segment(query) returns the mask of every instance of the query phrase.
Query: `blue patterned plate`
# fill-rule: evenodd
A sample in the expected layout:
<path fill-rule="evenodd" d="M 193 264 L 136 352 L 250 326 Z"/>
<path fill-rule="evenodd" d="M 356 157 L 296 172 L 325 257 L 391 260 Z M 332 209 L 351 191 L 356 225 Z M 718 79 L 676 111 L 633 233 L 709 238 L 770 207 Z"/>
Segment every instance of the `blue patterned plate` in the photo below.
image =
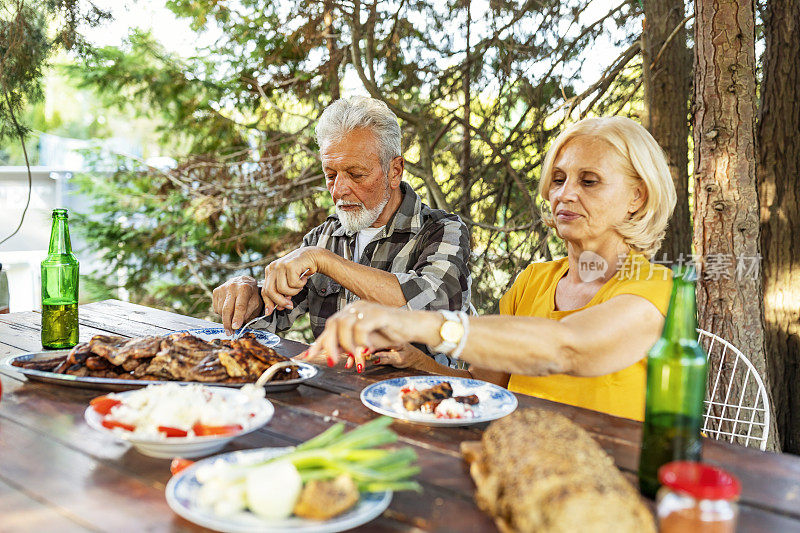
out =
<path fill-rule="evenodd" d="M 224 328 L 210 328 L 192 329 L 177 331 L 173 333 L 189 333 L 196 337 L 200 338 L 201 340 L 208 341 L 216 339 L 231 339 L 233 336 L 226 334 Z M 257 340 L 262 344 L 269 347 L 273 347 L 280 342 L 280 338 L 275 334 L 261 330 L 247 329 L 245 332 L 254 334 Z"/>
<path fill-rule="evenodd" d="M 311 520 L 293 516 L 286 519 L 267 520 L 248 512 L 239 512 L 229 516 L 219 516 L 198 503 L 198 495 L 201 485 L 196 476 L 198 469 L 219 460 L 236 464 L 249 464 L 287 453 L 293 448 L 265 448 L 232 452 L 212 457 L 199 461 L 172 477 L 168 483 L 165 492 L 167 503 L 174 512 L 186 519 L 201 526 L 223 532 L 240 533 L 274 533 L 281 532 L 304 533 L 331 533 L 351 529 L 368 522 L 380 515 L 388 506 L 392 498 L 392 491 L 373 493 L 362 493 L 359 502 L 351 509 L 340 515 L 324 521 Z"/>
<path fill-rule="evenodd" d="M 360 396 L 363 404 L 370 409 L 378 413 L 406 421 L 432 426 L 461 426 L 488 422 L 506 416 L 515 410 L 518 404 L 516 396 L 506 389 L 481 380 L 444 376 L 412 376 L 385 380 L 373 384 L 363 389 Z M 477 395 L 480 403 L 469 407 L 474 413 L 474 417 L 464 418 L 439 418 L 435 415 L 416 411 L 409 411 L 404 408 L 401 398 L 401 388 L 412 386 L 418 390 L 426 389 L 445 381 L 451 384 L 454 396 Z"/>

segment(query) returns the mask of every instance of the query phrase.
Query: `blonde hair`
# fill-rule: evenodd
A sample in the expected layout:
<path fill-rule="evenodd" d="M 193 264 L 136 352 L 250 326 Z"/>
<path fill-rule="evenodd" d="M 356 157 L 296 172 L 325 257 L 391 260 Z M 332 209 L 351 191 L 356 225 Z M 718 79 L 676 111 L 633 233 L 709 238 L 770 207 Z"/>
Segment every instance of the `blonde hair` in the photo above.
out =
<path fill-rule="evenodd" d="M 646 191 L 645 203 L 625 221 L 616 228 L 630 248 L 650 258 L 658 251 L 676 203 L 676 193 L 666 158 L 660 146 L 644 127 L 632 120 L 624 117 L 614 116 L 584 119 L 571 126 L 558 135 L 543 161 L 538 193 L 546 203 L 542 211 L 542 218 L 546 225 L 555 229 L 555 223 L 549 208 L 548 193 L 552 179 L 552 169 L 555 159 L 563 147 L 571 140 L 580 136 L 587 136 L 607 141 L 624 160 L 623 174 L 633 180 L 640 180 Z"/>

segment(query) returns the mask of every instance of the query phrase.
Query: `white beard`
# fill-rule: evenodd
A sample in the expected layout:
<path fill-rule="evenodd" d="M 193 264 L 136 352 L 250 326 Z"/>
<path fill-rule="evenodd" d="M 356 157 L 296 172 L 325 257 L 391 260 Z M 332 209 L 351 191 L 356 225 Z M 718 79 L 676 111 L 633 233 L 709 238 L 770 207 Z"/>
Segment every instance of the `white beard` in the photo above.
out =
<path fill-rule="evenodd" d="M 386 195 L 382 202 L 371 209 L 366 209 L 363 203 L 359 202 L 349 202 L 341 200 L 336 203 L 336 211 L 342 225 L 346 231 L 355 233 L 372 226 L 382 213 L 390 198 L 390 192 L 387 187 Z M 355 211 L 346 211 L 340 208 L 343 206 L 359 206 L 359 209 Z"/>

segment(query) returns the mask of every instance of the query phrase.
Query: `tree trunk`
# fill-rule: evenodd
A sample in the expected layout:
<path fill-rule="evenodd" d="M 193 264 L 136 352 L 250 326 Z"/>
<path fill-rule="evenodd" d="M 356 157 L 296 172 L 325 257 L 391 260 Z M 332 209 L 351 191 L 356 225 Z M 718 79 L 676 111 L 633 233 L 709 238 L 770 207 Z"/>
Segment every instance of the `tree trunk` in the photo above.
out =
<path fill-rule="evenodd" d="M 471 219 L 470 207 L 471 203 L 471 173 L 470 169 L 471 161 L 471 130 L 470 126 L 471 114 L 471 55 L 470 44 L 471 16 L 471 0 L 465 0 L 466 18 L 466 51 L 462 74 L 464 98 L 462 123 L 463 129 L 461 163 L 462 192 L 460 206 L 460 213 L 463 219 Z"/>
<path fill-rule="evenodd" d="M 686 43 L 686 32 L 684 24 L 685 0 L 644 0 L 645 17 L 642 38 L 643 70 L 645 111 L 641 121 L 665 151 L 677 194 L 677 203 L 658 257 L 664 256 L 672 262 L 690 254 L 691 236 L 688 196 L 688 140 L 689 132 L 688 107 L 691 83 L 691 55 Z"/>
<path fill-rule="evenodd" d="M 694 149 L 695 172 L 694 191 L 694 245 L 702 266 L 697 285 L 698 315 L 700 327 L 728 340 L 750 359 L 760 375 L 768 381 L 762 305 L 762 284 L 760 274 L 747 269 L 760 255 L 759 203 L 756 182 L 755 123 L 756 109 L 754 4 L 735 0 L 695 0 L 695 84 Z M 734 370 L 733 357 L 723 363 L 722 375 L 730 379 Z M 741 382 L 734 377 L 731 384 L 735 391 L 727 403 L 737 403 Z M 750 388 L 746 393 L 743 404 L 749 407 L 755 405 L 755 395 Z M 777 435 L 771 416 L 770 447 L 774 448 Z M 736 413 L 729 410 L 723 416 L 733 417 Z M 712 365 L 710 375 L 716 375 Z"/>
<path fill-rule="evenodd" d="M 336 33 L 333 24 L 333 4 L 332 0 L 326 0 L 324 7 L 324 20 L 326 35 L 326 46 L 328 51 L 329 57 L 327 77 L 330 87 L 331 101 L 337 101 L 340 97 L 340 84 L 339 71 L 340 53 L 337 46 Z"/>
<path fill-rule="evenodd" d="M 770 0 L 763 19 L 766 42 L 761 90 L 762 100 L 758 128 L 758 178 L 761 206 L 764 302 L 766 329 L 766 343 L 774 402 L 784 450 L 800 454 L 800 246 L 800 120 L 800 0 Z"/>

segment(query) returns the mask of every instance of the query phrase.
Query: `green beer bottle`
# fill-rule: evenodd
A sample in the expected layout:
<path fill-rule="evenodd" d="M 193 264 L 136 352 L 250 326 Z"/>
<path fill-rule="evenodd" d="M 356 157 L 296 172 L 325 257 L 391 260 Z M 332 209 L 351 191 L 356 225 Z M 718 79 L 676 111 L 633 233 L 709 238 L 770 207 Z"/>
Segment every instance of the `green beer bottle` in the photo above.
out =
<path fill-rule="evenodd" d="M 661 337 L 648 353 L 647 381 L 645 415 L 638 475 L 641 493 L 653 498 L 659 486 L 657 474 L 659 468 L 666 463 L 677 460 L 699 461 L 701 457 L 701 429 L 706 386 L 707 362 L 705 354 L 697 339 L 697 325 L 694 281 L 696 277 L 693 268 L 675 269 L 669 308 Z"/>
<path fill-rule="evenodd" d="M 67 220 L 68 216 L 66 209 L 54 209 L 52 215 L 52 228 L 47 258 L 41 264 L 42 325 L 41 330 L 42 347 L 49 349 L 59 349 L 70 348 L 78 344 L 78 306 L 79 264 L 72 252 Z"/>

